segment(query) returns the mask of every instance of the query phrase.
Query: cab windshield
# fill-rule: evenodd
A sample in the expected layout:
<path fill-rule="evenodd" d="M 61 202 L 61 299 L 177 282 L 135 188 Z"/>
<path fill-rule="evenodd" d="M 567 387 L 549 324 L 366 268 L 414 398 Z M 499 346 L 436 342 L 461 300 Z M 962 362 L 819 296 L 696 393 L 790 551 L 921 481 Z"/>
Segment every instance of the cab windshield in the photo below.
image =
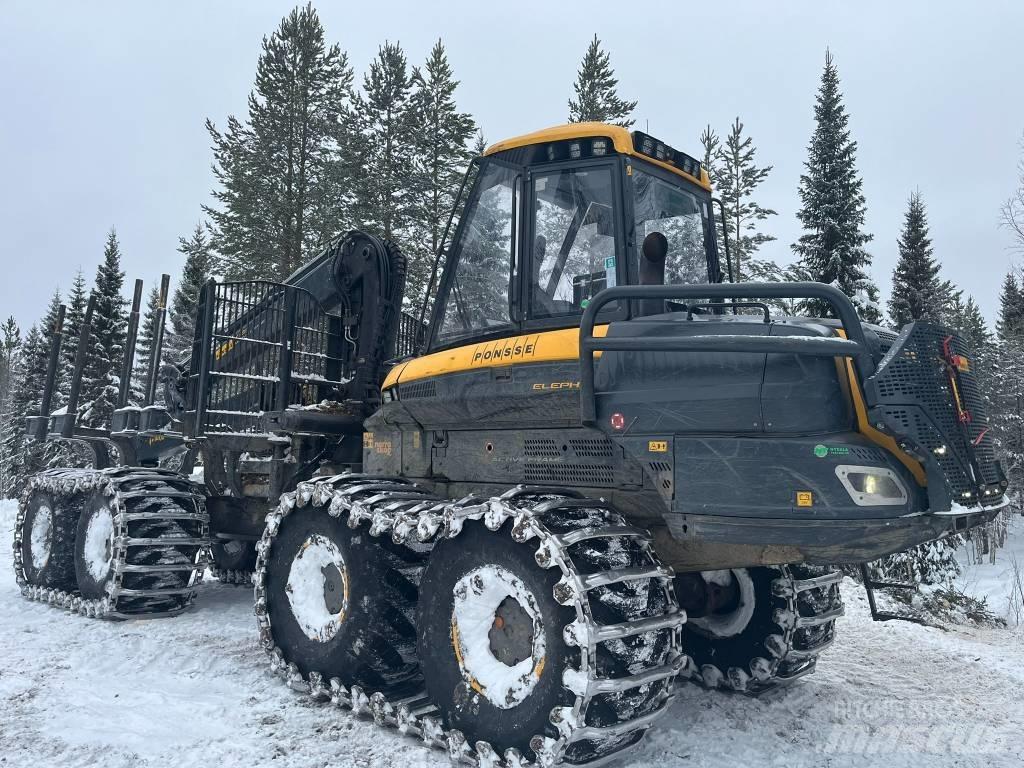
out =
<path fill-rule="evenodd" d="M 491 158 L 483 162 L 464 214 L 445 270 L 434 339 L 436 345 L 445 346 L 470 338 L 498 335 L 523 324 L 538 321 L 542 326 L 557 325 L 581 314 L 595 295 L 638 273 L 638 259 L 645 237 L 658 232 L 667 242 L 664 280 L 665 284 L 698 284 L 712 281 L 713 247 L 709 195 L 653 168 L 645 170 L 642 163 L 619 164 L 609 158 L 575 163 L 515 165 Z M 632 196 L 632 247 L 626 249 L 630 223 L 621 208 Z M 602 311 L 613 314 L 622 308 L 613 302 Z"/>

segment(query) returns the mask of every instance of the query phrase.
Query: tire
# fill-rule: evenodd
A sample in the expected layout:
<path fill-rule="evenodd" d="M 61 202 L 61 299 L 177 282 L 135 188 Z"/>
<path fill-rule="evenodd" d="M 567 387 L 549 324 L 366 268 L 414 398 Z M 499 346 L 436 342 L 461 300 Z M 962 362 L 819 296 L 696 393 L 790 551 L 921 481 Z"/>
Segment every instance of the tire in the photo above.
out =
<path fill-rule="evenodd" d="M 86 498 L 85 504 L 78 521 L 74 547 L 74 565 L 80 595 L 86 599 L 101 599 L 107 596 L 107 586 L 114 577 L 114 564 L 113 541 L 116 531 L 115 513 L 111 506 L 111 498 L 101 491 L 95 491 Z"/>
<path fill-rule="evenodd" d="M 431 701 L 439 707 L 446 727 L 461 729 L 470 744 L 483 739 L 501 750 L 513 747 L 526 754 L 534 735 L 558 736 L 549 718 L 553 707 L 573 705 L 574 697 L 563 685 L 563 671 L 580 652 L 565 645 L 563 627 L 575 620 L 575 611 L 557 604 L 552 591 L 560 576 L 558 568 L 542 569 L 535 560 L 536 545 L 515 543 L 510 536 L 511 521 L 495 532 L 488 531 L 482 523 L 466 523 L 461 535 L 436 544 L 421 582 L 417 624 L 419 631 L 418 649 L 425 682 Z M 536 663 L 532 668 L 536 678 L 525 697 L 521 690 L 506 695 L 502 706 L 489 698 L 487 689 L 478 681 L 475 689 L 463 649 L 456 619 L 456 589 L 465 589 L 465 577 L 471 579 L 482 569 L 500 569 L 513 575 L 529 592 L 537 615 L 532 618 L 535 630 L 539 618 L 545 653 L 539 676 Z M 474 649 L 501 663 L 493 651 L 493 641 L 488 649 Z"/>
<path fill-rule="evenodd" d="M 226 572 L 232 571 L 251 572 L 255 570 L 257 556 L 255 542 L 233 539 L 218 539 L 214 538 L 211 548 L 215 569 Z"/>
<path fill-rule="evenodd" d="M 797 617 L 813 617 L 842 606 L 837 584 L 800 592 L 791 605 L 790 589 L 777 590 L 772 584 L 792 587 L 794 580 L 827 574 L 825 569 L 800 566 L 773 566 L 733 570 L 734 577 L 747 587 L 741 587 L 739 604 L 729 609 L 732 616 L 741 615 L 742 622 L 730 621 L 728 616 L 705 619 L 691 618 L 684 626 L 684 646 L 699 672 L 703 684 L 714 689 L 720 685 L 737 691 L 756 692 L 796 678 L 814 670 L 818 654 L 830 644 L 835 632 L 835 619 L 816 626 L 797 628 Z"/>
<path fill-rule="evenodd" d="M 416 582 L 403 572 L 418 573 L 422 557 L 383 538 L 371 538 L 365 530 L 352 530 L 340 519 L 330 516 L 324 508 L 309 506 L 292 511 L 283 521 L 265 560 L 266 601 L 274 641 L 289 663 L 294 663 L 304 676 L 316 671 L 326 679 L 338 677 L 345 686 L 357 685 L 368 691 L 400 696 L 423 687 L 415 652 L 415 629 L 413 622 L 417 593 Z M 321 582 L 305 558 L 329 556 L 339 558 L 342 565 L 333 570 L 330 562 L 320 568 Z M 340 574 L 343 597 L 339 599 L 337 586 L 331 593 L 332 607 L 327 607 L 327 591 L 338 579 L 335 570 Z M 311 613 L 329 620 L 317 627 Z M 288 595 L 297 596 L 294 604 Z"/>
<path fill-rule="evenodd" d="M 21 550 L 24 573 L 30 584 L 71 592 L 76 589 L 75 558 L 74 554 L 79 508 L 74 497 L 59 497 L 49 491 L 37 490 L 30 494 L 26 507 Z"/>
<path fill-rule="evenodd" d="M 701 620 L 692 618 L 684 625 L 684 648 L 699 670 L 706 670 L 708 666 L 715 667 L 724 676 L 733 668 L 738 668 L 748 675 L 752 674 L 750 663 L 757 658 L 771 659 L 763 642 L 773 634 L 781 635 L 785 631 L 773 620 L 773 612 L 776 607 L 785 607 L 786 602 L 772 597 L 771 582 L 780 574 L 775 568 L 753 568 L 748 569 L 736 569 L 746 573 L 752 587 L 753 605 L 744 604 L 749 595 L 744 595 L 735 611 L 749 610 L 749 617 L 740 630 L 726 636 L 699 626 Z"/>

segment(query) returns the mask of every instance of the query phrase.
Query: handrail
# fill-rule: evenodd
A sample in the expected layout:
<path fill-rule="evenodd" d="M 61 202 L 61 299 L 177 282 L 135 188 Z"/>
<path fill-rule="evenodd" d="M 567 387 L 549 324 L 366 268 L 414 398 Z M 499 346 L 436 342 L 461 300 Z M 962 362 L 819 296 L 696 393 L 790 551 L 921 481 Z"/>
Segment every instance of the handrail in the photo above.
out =
<path fill-rule="evenodd" d="M 580 326 L 580 385 L 582 420 L 585 425 L 595 425 L 597 417 L 594 352 L 601 351 L 680 351 L 796 354 L 823 357 L 852 357 L 858 373 L 864 381 L 875 371 L 861 322 L 851 301 L 842 291 L 828 284 L 812 282 L 792 283 L 763 283 L 639 286 L 617 286 L 603 290 L 592 298 L 584 311 Z M 594 337 L 594 329 L 600 309 L 611 302 L 622 299 L 757 299 L 817 299 L 830 304 L 846 332 L 846 339 L 819 337 L 781 336 L 712 335 L 656 337 Z"/>

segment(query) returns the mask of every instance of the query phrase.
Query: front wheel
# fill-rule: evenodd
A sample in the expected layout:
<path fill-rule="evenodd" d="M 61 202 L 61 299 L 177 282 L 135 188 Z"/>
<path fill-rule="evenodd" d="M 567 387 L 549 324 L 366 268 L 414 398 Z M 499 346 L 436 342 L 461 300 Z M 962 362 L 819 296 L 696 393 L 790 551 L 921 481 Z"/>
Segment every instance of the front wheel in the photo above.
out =
<path fill-rule="evenodd" d="M 563 627 L 575 620 L 575 612 L 556 603 L 552 595 L 560 573 L 540 568 L 534 559 L 535 546 L 513 543 L 508 536 L 495 535 L 479 524 L 468 526 L 460 536 L 436 545 L 422 582 L 418 617 L 420 658 L 431 700 L 438 705 L 450 727 L 461 729 L 471 743 L 481 740 L 526 752 L 533 736 L 554 730 L 548 716 L 555 707 L 572 706 L 575 696 L 563 686 L 562 677 L 572 653 L 563 640 Z"/>
<path fill-rule="evenodd" d="M 802 565 L 790 565 L 701 572 L 699 576 L 723 598 L 716 601 L 715 608 L 703 617 L 691 617 L 684 627 L 684 645 L 696 668 L 698 681 L 711 688 L 721 687 L 738 691 L 758 692 L 813 672 L 819 655 L 835 638 L 835 621 L 843 612 L 838 583 L 842 574 Z"/>
<path fill-rule="evenodd" d="M 484 519 L 464 522 L 460 534 L 436 543 L 422 581 L 418 613 L 419 651 L 427 689 L 447 728 L 460 732 L 469 744 L 485 743 L 514 763 L 530 749 L 538 764 L 581 763 L 604 758 L 635 744 L 667 707 L 672 681 L 685 662 L 677 629 L 684 620 L 668 584 L 672 571 L 659 563 L 643 530 L 630 526 L 605 502 L 523 487 L 489 501 Z"/>

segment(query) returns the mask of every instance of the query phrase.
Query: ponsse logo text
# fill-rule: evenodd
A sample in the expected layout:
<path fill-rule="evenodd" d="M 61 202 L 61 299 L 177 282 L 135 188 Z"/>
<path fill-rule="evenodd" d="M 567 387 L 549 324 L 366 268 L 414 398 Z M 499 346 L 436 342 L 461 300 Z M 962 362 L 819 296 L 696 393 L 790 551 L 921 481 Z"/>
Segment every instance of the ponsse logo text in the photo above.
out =
<path fill-rule="evenodd" d="M 477 365 L 495 361 L 504 361 L 533 356 L 536 351 L 536 338 L 531 339 L 510 339 L 503 344 L 499 342 L 492 345 L 480 345 L 473 351 L 472 364 Z"/>

